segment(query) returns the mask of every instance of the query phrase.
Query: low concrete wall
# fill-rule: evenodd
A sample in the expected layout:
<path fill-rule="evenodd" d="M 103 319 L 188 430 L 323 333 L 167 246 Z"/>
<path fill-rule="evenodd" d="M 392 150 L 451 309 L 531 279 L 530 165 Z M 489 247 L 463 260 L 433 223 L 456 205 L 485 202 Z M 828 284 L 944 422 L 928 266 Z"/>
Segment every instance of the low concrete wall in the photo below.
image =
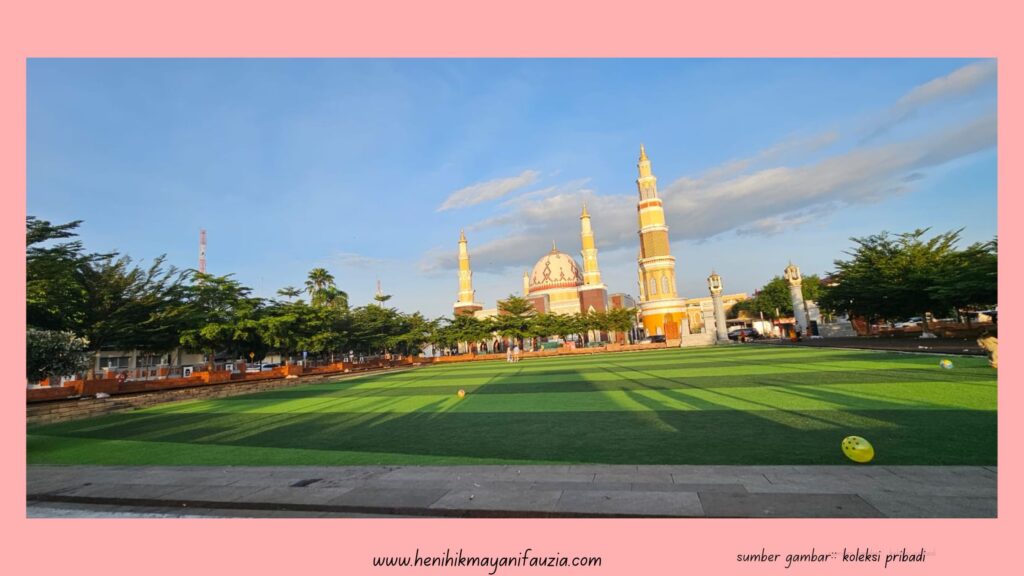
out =
<path fill-rule="evenodd" d="M 58 394 L 75 394 L 75 387 L 30 389 L 29 392 L 36 397 L 27 404 L 27 425 L 52 423 L 87 418 L 123 410 L 132 410 L 169 402 L 199 399 L 211 399 L 267 391 L 304 385 L 323 380 L 335 379 L 342 374 L 336 371 L 330 373 L 314 374 L 296 378 L 286 378 L 279 375 L 273 378 L 251 379 L 247 381 L 205 383 L 200 379 L 189 386 L 180 386 L 127 393 L 122 390 L 117 394 L 104 398 L 97 398 L 93 395 L 69 398 Z M 350 373 L 357 373 L 388 370 L 388 368 L 354 370 Z M 48 395 L 53 397 L 42 398 Z M 98 381 L 85 381 L 89 383 Z"/>

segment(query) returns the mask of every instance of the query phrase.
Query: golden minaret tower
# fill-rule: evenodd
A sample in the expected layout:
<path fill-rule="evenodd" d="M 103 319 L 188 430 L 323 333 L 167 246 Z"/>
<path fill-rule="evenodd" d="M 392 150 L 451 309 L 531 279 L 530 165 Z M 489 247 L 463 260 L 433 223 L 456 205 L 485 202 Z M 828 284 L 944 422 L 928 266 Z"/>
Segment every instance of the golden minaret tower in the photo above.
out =
<path fill-rule="evenodd" d="M 657 178 L 653 175 L 650 161 L 642 144 L 638 166 L 639 176 L 636 181 L 639 195 L 638 212 L 640 251 L 638 262 L 638 275 L 640 283 L 640 304 L 641 316 L 647 335 L 663 335 L 668 339 L 680 338 L 680 326 L 685 314 L 685 301 L 678 296 L 675 275 L 675 260 L 670 251 L 669 239 L 662 201 L 657 194 Z"/>
<path fill-rule="evenodd" d="M 581 223 L 581 244 L 582 246 L 581 255 L 583 259 L 583 273 L 584 285 L 588 287 L 602 286 L 601 277 L 598 265 L 597 256 L 597 252 L 590 217 L 584 203 L 580 217 Z"/>
<path fill-rule="evenodd" d="M 455 315 L 464 314 L 473 314 L 475 311 L 483 309 L 482 305 L 474 301 L 475 293 L 472 287 L 472 273 L 470 267 L 470 259 L 468 251 L 467 242 L 464 231 L 460 231 L 459 248 L 459 286 L 458 301 L 453 305 Z"/>

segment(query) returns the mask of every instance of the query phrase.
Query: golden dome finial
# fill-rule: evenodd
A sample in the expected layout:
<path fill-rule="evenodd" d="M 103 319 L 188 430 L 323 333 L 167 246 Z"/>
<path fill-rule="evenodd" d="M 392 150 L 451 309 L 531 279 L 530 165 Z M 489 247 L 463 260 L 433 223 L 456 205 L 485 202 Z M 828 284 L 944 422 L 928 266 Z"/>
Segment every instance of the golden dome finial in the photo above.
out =
<path fill-rule="evenodd" d="M 642 143 L 640 146 L 640 161 L 644 161 L 648 160 L 648 158 L 646 154 L 644 145 Z"/>
<path fill-rule="evenodd" d="M 552 242 L 552 249 L 551 253 L 553 254 L 558 252 L 555 241 L 553 239 Z"/>
<path fill-rule="evenodd" d="M 466 242 L 466 238 L 465 236 L 464 229 L 462 230 L 460 230 L 460 236 L 459 241 L 462 242 Z"/>
<path fill-rule="evenodd" d="M 581 218 L 589 218 L 589 215 L 587 211 L 586 202 L 583 202 L 582 209 Z"/>

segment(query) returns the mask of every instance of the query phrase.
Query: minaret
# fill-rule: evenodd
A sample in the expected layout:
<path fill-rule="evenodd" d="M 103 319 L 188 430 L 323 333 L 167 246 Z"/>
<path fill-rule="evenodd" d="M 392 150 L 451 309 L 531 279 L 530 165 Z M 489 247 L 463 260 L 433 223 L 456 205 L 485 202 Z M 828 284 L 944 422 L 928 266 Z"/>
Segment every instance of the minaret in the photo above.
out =
<path fill-rule="evenodd" d="M 784 277 L 788 284 L 795 318 L 797 332 L 803 334 L 810 326 L 808 319 L 802 292 L 802 277 L 799 268 L 790 262 L 784 271 Z"/>
<path fill-rule="evenodd" d="M 524 274 L 522 279 L 523 285 L 522 283 L 523 289 L 523 297 L 525 298 L 529 297 L 529 273 L 524 271 Z"/>
<path fill-rule="evenodd" d="M 591 219 L 584 203 L 580 217 L 581 223 L 581 242 L 582 248 L 581 255 L 583 259 L 583 277 L 585 286 L 597 286 L 602 285 L 600 273 L 597 258 L 597 251 L 594 239 L 593 231 L 591 225 Z"/>
<path fill-rule="evenodd" d="M 467 241 L 463 230 L 461 231 L 459 242 L 459 286 L 458 301 L 453 305 L 455 315 L 464 314 L 473 314 L 475 311 L 483 309 L 482 305 L 474 301 L 475 292 L 472 287 L 472 273 L 470 267 L 470 259 L 467 246 Z"/>
<path fill-rule="evenodd" d="M 644 327 L 648 336 L 663 335 L 669 339 L 679 338 L 680 327 L 685 311 L 685 303 L 677 294 L 675 274 L 675 260 L 670 252 L 669 239 L 662 201 L 657 194 L 657 178 L 652 174 L 651 163 L 642 144 L 637 168 L 640 175 L 636 181 L 639 196 L 638 207 L 638 216 L 640 243 L 640 256 L 638 264 L 639 277 L 642 284 L 640 308 Z"/>
<path fill-rule="evenodd" d="M 200 241 L 199 262 L 199 266 L 198 270 L 201 274 L 206 272 L 206 230 L 201 228 L 200 233 Z"/>
<path fill-rule="evenodd" d="M 601 281 L 600 271 L 598 265 L 596 244 L 589 214 L 584 203 L 580 217 L 581 225 L 581 255 L 583 259 L 583 284 L 579 286 L 580 312 L 586 313 L 592 310 L 602 312 L 608 310 L 608 300 L 606 287 Z"/>

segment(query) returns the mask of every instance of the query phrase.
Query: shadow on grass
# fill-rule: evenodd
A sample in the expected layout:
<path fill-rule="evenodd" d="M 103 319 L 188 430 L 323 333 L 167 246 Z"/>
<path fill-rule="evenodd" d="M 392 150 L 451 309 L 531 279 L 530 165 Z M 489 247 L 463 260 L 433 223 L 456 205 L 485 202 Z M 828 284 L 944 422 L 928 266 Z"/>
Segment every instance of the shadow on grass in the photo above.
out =
<path fill-rule="evenodd" d="M 72 422 L 33 429 L 32 434 L 100 440 L 129 440 L 259 448 L 289 448 L 331 451 L 377 452 L 439 456 L 627 464 L 844 464 L 839 447 L 842 438 L 853 433 L 866 437 L 875 445 L 879 464 L 936 464 L 995 465 L 996 461 L 996 412 L 951 410 L 807 411 L 764 411 L 758 414 L 738 411 L 559 412 L 537 413 L 473 413 L 453 411 L 443 412 L 388 413 L 186 414 L 115 414 L 91 421 Z M 33 454 L 33 461 L 45 461 L 45 454 Z M 880 426 L 856 425 L 876 421 Z M 97 452 L 106 449 L 97 443 Z"/>
<path fill-rule="evenodd" d="M 413 412 L 392 412 L 406 397 L 431 392 L 451 395 L 458 385 L 411 387 L 403 380 L 374 382 L 386 386 L 360 389 L 366 379 L 201 402 L 204 411 L 189 412 L 190 405 L 167 405 L 137 412 L 113 414 L 93 419 L 30 428 L 29 433 L 48 440 L 29 444 L 31 462 L 46 463 L 46 450 L 60 450 L 60 438 L 95 441 L 95 445 L 76 453 L 82 464 L 103 463 L 109 440 L 153 442 L 147 463 L 183 464 L 188 452 L 210 446 L 246 448 L 244 459 L 230 464 L 262 465 L 259 449 L 307 450 L 292 464 L 340 463 L 346 453 L 393 453 L 397 464 L 405 454 L 447 461 L 462 458 L 579 463 L 646 464 L 846 464 L 839 442 L 851 433 L 868 438 L 875 446 L 878 464 L 931 465 L 994 465 L 996 461 L 996 411 L 915 408 L 882 399 L 865 400 L 862 407 L 850 392 L 836 393 L 826 386 L 788 391 L 787 386 L 865 382 L 908 382 L 906 370 L 867 370 L 823 373 L 812 370 L 744 376 L 665 377 L 645 371 L 645 366 L 604 362 L 575 370 L 562 370 L 563 382 L 523 383 L 531 370 L 526 364 L 488 373 L 489 381 L 465 388 L 476 395 L 539 392 L 538 407 L 547 392 L 626 390 L 625 401 L 639 404 L 644 410 L 574 411 L 570 401 L 546 412 L 473 412 L 472 400 L 439 399 Z M 759 386 L 848 405 L 840 410 L 786 410 L 730 394 L 729 387 Z M 383 397 L 372 412 L 315 412 L 323 405 L 362 395 Z M 617 375 L 613 381 L 588 380 L 588 375 L 607 370 Z M 243 412 L 249 402 L 273 413 Z M 750 411 L 727 407 L 738 400 L 753 406 Z M 695 410 L 671 410 L 670 404 L 682 401 Z"/>

